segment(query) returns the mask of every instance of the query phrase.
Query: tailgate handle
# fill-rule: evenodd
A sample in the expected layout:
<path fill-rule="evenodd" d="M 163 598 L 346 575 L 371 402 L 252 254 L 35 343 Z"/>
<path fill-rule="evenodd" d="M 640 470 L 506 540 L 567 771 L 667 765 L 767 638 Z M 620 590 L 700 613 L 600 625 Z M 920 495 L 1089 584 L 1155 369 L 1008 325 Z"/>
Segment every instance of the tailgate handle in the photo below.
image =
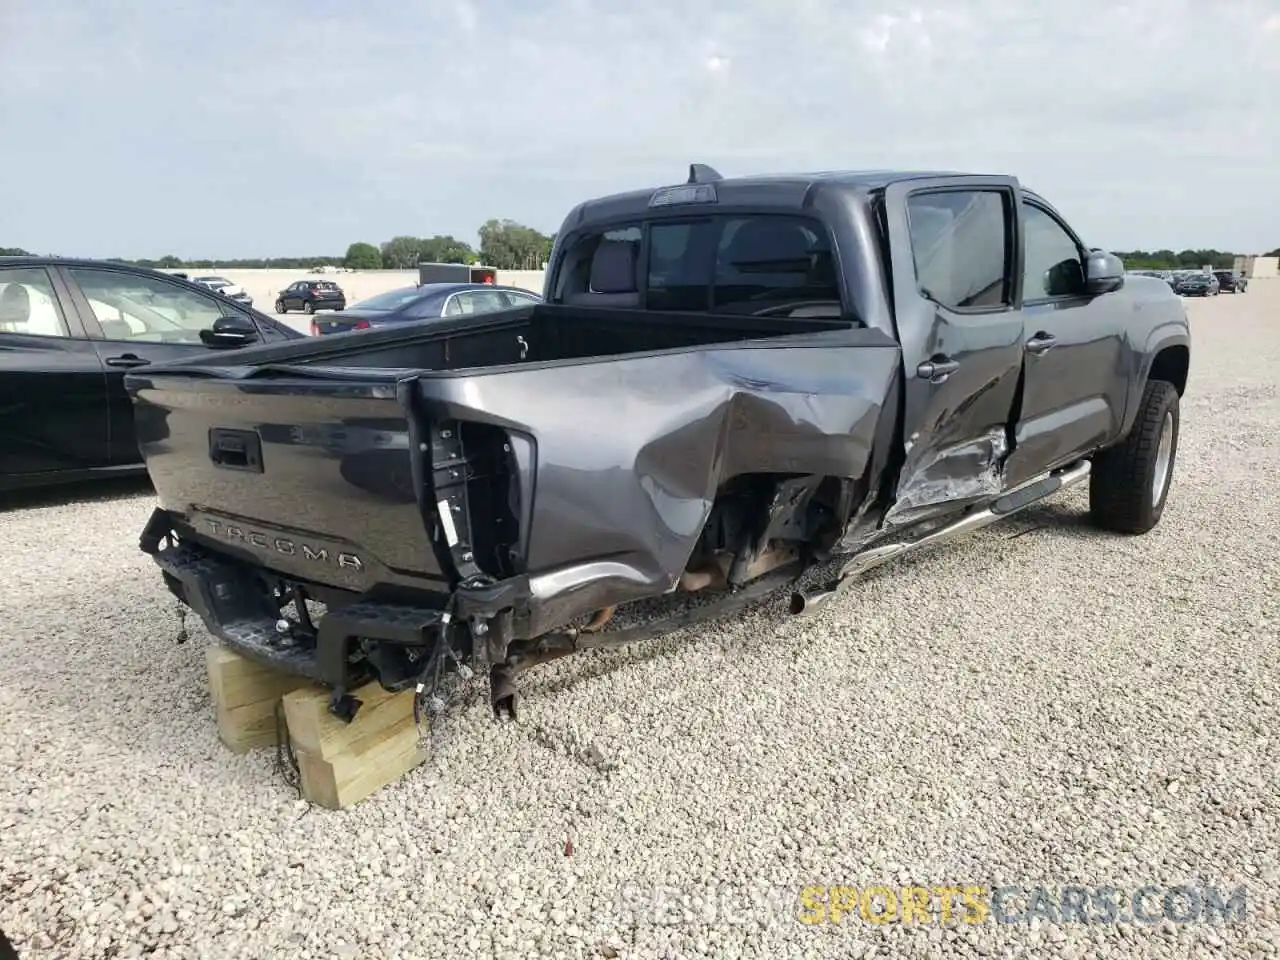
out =
<path fill-rule="evenodd" d="M 216 465 L 224 468 L 263 473 L 261 439 L 255 431 L 220 428 L 212 428 L 209 433 L 209 453 L 211 461 Z"/>

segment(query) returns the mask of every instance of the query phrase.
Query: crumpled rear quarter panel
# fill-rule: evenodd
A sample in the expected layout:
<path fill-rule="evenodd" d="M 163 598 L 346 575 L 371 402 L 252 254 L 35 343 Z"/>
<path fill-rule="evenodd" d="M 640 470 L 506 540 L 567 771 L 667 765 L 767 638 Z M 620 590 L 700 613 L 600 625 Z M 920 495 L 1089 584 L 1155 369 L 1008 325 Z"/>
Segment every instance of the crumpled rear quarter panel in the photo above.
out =
<path fill-rule="evenodd" d="M 898 346 L 877 330 L 844 331 L 835 345 L 824 335 L 771 344 L 761 342 L 590 362 L 422 376 L 417 387 L 431 416 L 491 422 L 532 438 L 536 466 L 526 558 L 535 599 L 565 598 L 576 609 L 590 601 L 603 606 L 675 588 L 722 483 L 744 473 L 820 474 L 856 478 L 866 471 L 880 418 L 897 415 Z M 551 620 L 558 603 L 545 611 Z"/>

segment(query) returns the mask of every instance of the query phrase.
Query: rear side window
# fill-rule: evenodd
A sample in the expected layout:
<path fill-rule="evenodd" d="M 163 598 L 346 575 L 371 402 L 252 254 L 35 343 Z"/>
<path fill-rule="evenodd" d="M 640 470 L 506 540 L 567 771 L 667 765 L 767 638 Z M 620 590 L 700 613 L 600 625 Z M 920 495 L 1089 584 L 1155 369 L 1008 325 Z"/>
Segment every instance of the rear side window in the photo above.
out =
<path fill-rule="evenodd" d="M 0 268 L 0 333 L 14 333 L 32 336 L 67 337 L 69 334 L 48 275 L 43 267 Z"/>
<path fill-rule="evenodd" d="M 1011 249 L 1006 193 L 998 190 L 954 190 L 911 195 L 907 201 L 910 236 L 919 290 L 928 298 L 950 309 L 988 309 L 1012 305 Z"/>

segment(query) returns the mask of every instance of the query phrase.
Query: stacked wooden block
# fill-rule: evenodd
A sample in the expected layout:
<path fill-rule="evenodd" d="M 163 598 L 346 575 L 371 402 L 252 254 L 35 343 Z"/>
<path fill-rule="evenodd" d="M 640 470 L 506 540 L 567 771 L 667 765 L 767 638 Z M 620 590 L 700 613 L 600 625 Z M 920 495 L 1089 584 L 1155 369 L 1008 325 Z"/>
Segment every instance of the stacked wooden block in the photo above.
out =
<path fill-rule="evenodd" d="M 392 695 L 373 682 L 351 692 L 362 704 L 351 724 L 328 713 L 330 690 L 259 664 L 216 644 L 207 653 L 208 676 L 221 741 L 235 753 L 277 744 L 277 704 L 282 704 L 283 722 L 299 766 L 303 797 L 319 805 L 333 809 L 347 808 L 425 761 L 413 716 L 412 689 Z"/>

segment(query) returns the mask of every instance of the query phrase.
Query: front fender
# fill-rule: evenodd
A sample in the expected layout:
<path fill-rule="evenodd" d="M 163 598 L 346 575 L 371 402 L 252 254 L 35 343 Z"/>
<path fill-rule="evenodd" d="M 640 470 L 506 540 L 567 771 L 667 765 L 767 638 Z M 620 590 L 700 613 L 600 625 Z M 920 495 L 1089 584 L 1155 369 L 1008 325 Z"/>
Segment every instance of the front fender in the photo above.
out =
<path fill-rule="evenodd" d="M 1190 354 L 1191 341 L 1189 328 L 1184 315 L 1183 319 L 1172 319 L 1159 323 L 1148 333 L 1143 346 L 1137 355 L 1137 368 L 1128 385 L 1124 417 L 1119 438 L 1127 436 L 1137 418 L 1146 384 L 1150 376 L 1157 357 L 1166 349 L 1172 347 L 1185 347 Z"/>

